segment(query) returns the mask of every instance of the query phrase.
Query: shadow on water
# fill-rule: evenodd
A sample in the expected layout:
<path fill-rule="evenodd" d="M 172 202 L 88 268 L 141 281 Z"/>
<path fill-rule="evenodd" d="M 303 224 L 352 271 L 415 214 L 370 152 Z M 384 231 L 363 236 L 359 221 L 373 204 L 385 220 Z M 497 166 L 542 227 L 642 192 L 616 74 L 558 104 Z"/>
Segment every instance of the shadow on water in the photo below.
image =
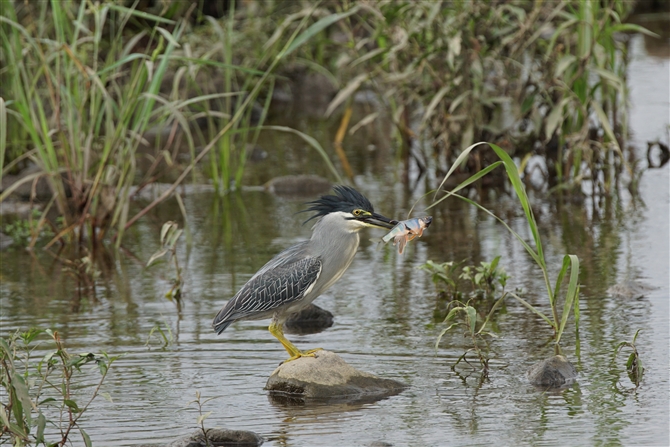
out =
<path fill-rule="evenodd" d="M 277 196 L 261 191 L 239 191 L 220 197 L 211 193 L 185 194 L 186 223 L 175 200 L 165 203 L 127 233 L 119 253 L 97 253 L 99 275 L 92 290 L 84 290 L 70 271 L 43 253 L 3 252 L 0 296 L 2 333 L 32 326 L 57 328 L 72 351 L 92 350 L 123 354 L 103 387 L 113 401 L 96 400 L 83 424 L 92 439 L 102 439 L 109 446 L 165 441 L 189 432 L 197 425 L 194 409 L 179 412 L 199 389 L 204 398 L 218 397 L 205 406 L 208 426 L 253 430 L 265 436 L 271 446 L 318 445 L 364 445 L 381 441 L 399 445 L 461 445 L 505 443 L 509 445 L 667 445 L 668 437 L 668 225 L 668 166 L 643 173 L 639 199 L 625 194 L 590 207 L 558 200 L 537 200 L 534 205 L 550 265 L 560 265 L 563 253 L 576 253 L 581 261 L 581 320 L 578 334 L 570 325 L 564 335 L 564 351 L 580 372 L 578 383 L 559 391 L 541 391 L 529 385 L 524 375 L 529 365 L 552 354 L 551 332 L 546 324 L 515 303 L 508 302 L 497 315 L 489 348 L 490 372 L 487 379 L 464 363 L 451 370 L 457 358 L 471 346 L 461 331 L 446 334 L 437 352 L 434 347 L 443 311 L 429 276 L 416 268 L 430 258 L 436 262 L 465 260 L 474 265 L 502 254 L 501 265 L 512 278 L 508 287 L 523 289 L 529 302 L 548 313 L 541 275 L 519 245 L 493 219 L 454 199 L 431 211 L 434 221 L 429 231 L 400 257 L 391 246 L 380 249 L 369 238 L 381 236 L 374 231 L 363 235 L 360 250 L 345 277 L 315 303 L 334 314 L 334 326 L 320 332 L 288 336 L 301 348 L 321 346 L 338 352 L 355 367 L 412 384 L 404 393 L 373 402 L 363 401 L 321 404 L 285 401 L 262 391 L 269 374 L 286 355 L 281 345 L 267 332 L 267 321 L 235 323 L 217 338 L 210 327 L 214 314 L 268 259 L 285 247 L 310 236 L 301 211 L 305 200 Z M 421 181 L 413 191 L 400 185 L 392 159 L 387 125 L 361 131 L 347 151 L 359 186 L 382 213 L 403 218 L 423 192 Z M 633 142 L 637 148 L 646 148 L 646 139 L 666 135 L 668 100 L 652 101 L 658 93 L 648 85 L 670 71 L 668 58 L 653 55 L 632 60 L 630 70 Z M 285 135 L 265 135 L 261 141 L 269 156 L 251 165 L 244 183 L 259 185 L 277 175 L 301 172 L 307 162 L 317 174 L 328 175 L 317 154 Z M 160 227 L 170 219 L 189 229 L 192 245 L 180 244 L 177 255 L 184 266 L 184 296 L 181 311 L 163 296 L 169 288 L 169 272 L 161 266 L 146 270 L 145 263 L 158 248 Z M 615 346 L 641 329 L 638 343 L 646 370 L 642 384 L 636 388 L 626 376 L 622 359 L 613 360 Z M 525 237 L 529 237 L 522 214 L 508 195 L 487 191 L 480 200 Z M 606 293 L 609 287 L 624 280 L 642 280 L 657 288 L 642 297 L 616 298 Z M 298 115 L 303 132 L 329 142 L 334 131 L 313 116 Z M 167 336 L 164 344 L 148 335 L 157 324 Z M 634 54 L 643 55 L 646 39 L 633 38 Z"/>

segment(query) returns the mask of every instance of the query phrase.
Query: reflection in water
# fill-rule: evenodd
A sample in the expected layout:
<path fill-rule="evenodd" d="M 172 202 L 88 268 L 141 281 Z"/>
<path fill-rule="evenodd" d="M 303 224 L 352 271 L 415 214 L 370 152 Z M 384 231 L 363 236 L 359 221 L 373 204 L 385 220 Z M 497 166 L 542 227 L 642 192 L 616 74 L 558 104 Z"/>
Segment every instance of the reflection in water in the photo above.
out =
<path fill-rule="evenodd" d="M 559 392 L 540 392 L 526 383 L 525 372 L 531 364 L 552 354 L 550 328 L 518 304 L 510 302 L 501 309 L 494 326 L 498 338 L 491 340 L 489 380 L 459 364 L 454 372 L 449 368 L 470 345 L 458 330 L 445 336 L 438 352 L 433 345 L 442 326 L 433 322 L 436 303 L 434 286 L 424 272 L 415 269 L 427 260 L 482 262 L 502 254 L 501 265 L 512 277 L 507 287 L 522 288 L 531 303 L 548 313 L 541 274 L 505 229 L 485 215 L 454 199 L 433 210 L 431 230 L 399 256 L 389 247 L 379 249 L 367 239 L 383 235 L 374 231 L 362 235 L 360 251 L 343 279 L 315 303 L 333 312 L 334 325 L 322 332 L 291 337 L 297 346 L 319 346 L 339 352 L 354 367 L 412 384 L 404 393 L 373 403 L 289 406 L 273 401 L 263 389 L 269 375 L 286 354 L 267 331 L 267 321 L 235 323 L 219 338 L 211 329 L 212 316 L 268 259 L 290 244 L 309 237 L 310 226 L 300 225 L 304 199 L 277 197 L 261 191 L 235 192 L 221 198 L 206 192 L 183 198 L 193 245 L 178 250 L 185 277 L 183 308 L 179 311 L 162 295 L 170 288 L 160 269 L 144 269 L 147 260 L 158 248 L 160 225 L 181 215 L 176 201 L 165 203 L 139 225 L 130 228 L 119 253 L 96 253 L 100 274 L 92 293 L 83 293 L 58 262 L 40 252 L 28 254 L 16 250 L 3 252 L 0 292 L 0 329 L 3 335 L 18 328 L 51 327 L 59 331 L 73 352 L 93 351 L 125 354 L 114 366 L 102 391 L 111 394 L 112 401 L 96 400 L 82 426 L 100 445 L 116 446 L 169 440 L 195 429 L 197 416 L 193 409 L 180 411 L 199 389 L 204 398 L 217 397 L 205 406 L 208 426 L 253 430 L 267 437 L 269 446 L 365 445 L 378 440 L 400 445 L 557 445 L 668 445 L 668 321 L 669 166 L 644 172 L 640 185 L 640 200 L 627 196 L 588 205 L 534 200 L 551 272 L 556 272 L 565 252 L 576 253 L 582 261 L 581 318 L 578 335 L 570 322 L 564 336 L 564 353 L 580 370 L 579 383 Z M 634 133 L 631 144 L 646 150 L 646 138 L 664 137 L 667 126 L 667 86 L 657 80 L 670 72 L 669 59 L 632 57 L 629 76 L 632 99 L 631 121 Z M 395 170 L 389 163 L 388 135 L 365 135 L 362 129 L 355 135 L 365 149 L 365 138 L 375 138 L 376 150 L 348 153 L 359 186 L 383 214 L 403 219 L 422 190 L 410 191 L 397 184 Z M 264 136 L 270 160 L 250 168 L 246 184 L 262 184 L 274 175 L 298 172 L 311 159 L 317 171 L 323 168 L 318 155 L 282 135 Z M 637 344 L 646 369 L 642 385 L 636 389 L 626 376 L 622 358 L 612 361 L 615 347 L 641 329 Z M 507 195 L 482 193 L 484 203 L 530 241 L 522 214 Z M 640 299 L 608 296 L 607 287 L 627 279 L 640 279 L 656 288 Z M 150 331 L 157 323 L 174 337 L 163 350 L 155 341 L 146 345 Z M 321 121 L 307 120 L 304 130 L 326 141 L 330 130 Z M 632 38 L 633 54 L 643 54 L 644 38 Z"/>

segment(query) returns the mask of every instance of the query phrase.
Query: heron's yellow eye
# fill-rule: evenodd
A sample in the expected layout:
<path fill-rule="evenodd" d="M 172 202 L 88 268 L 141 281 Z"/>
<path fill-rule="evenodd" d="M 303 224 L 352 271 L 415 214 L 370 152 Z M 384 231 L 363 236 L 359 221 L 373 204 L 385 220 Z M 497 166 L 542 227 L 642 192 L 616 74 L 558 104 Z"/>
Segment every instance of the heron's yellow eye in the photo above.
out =
<path fill-rule="evenodd" d="M 357 217 L 362 215 L 363 213 L 363 211 L 359 209 L 355 209 L 353 212 L 353 215 Z"/>

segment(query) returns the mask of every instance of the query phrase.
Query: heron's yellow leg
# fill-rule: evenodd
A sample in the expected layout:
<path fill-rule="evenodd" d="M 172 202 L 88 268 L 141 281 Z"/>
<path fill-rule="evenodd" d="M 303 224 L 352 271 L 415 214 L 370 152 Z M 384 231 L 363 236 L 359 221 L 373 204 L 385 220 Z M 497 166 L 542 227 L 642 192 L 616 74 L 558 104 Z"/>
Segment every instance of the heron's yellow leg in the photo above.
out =
<path fill-rule="evenodd" d="M 313 349 L 305 352 L 300 351 L 299 349 L 284 336 L 282 325 L 274 321 L 273 320 L 268 329 L 272 335 L 276 337 L 282 344 L 291 357 L 284 362 L 284 363 L 303 357 L 307 356 L 314 357 L 314 353 L 322 348 Z"/>

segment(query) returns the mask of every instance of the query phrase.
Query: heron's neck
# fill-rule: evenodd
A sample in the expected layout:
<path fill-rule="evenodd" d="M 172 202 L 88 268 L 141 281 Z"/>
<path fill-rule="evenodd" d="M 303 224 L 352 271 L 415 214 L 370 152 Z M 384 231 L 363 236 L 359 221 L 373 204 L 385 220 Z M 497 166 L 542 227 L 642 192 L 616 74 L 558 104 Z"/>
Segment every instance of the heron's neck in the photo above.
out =
<path fill-rule="evenodd" d="M 343 256 L 350 262 L 356 253 L 360 239 L 358 235 L 358 231 L 351 231 L 350 226 L 344 225 L 343 222 L 344 216 L 337 213 L 331 213 L 321 218 L 314 227 L 311 244 L 314 248 L 316 253 L 325 254 L 336 254 L 335 257 L 339 258 Z"/>

